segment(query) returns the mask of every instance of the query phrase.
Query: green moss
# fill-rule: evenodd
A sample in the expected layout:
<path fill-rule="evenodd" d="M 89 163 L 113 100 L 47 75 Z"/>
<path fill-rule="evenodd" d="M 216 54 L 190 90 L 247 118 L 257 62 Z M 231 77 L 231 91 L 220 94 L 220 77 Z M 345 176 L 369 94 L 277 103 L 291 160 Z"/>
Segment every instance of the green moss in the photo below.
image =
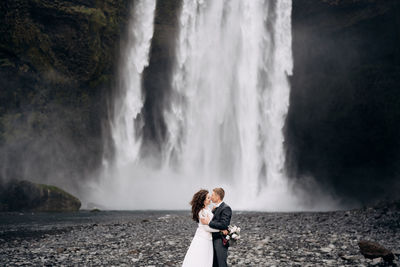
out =
<path fill-rule="evenodd" d="M 64 195 L 70 198 L 74 199 L 74 200 L 79 202 L 79 199 L 74 196 L 63 190 L 58 187 L 50 185 L 42 184 L 36 184 L 37 188 L 42 190 L 46 190 L 58 193 L 62 195 Z"/>
<path fill-rule="evenodd" d="M 111 75 L 107 75 L 105 74 L 106 75 L 101 75 L 98 79 L 91 81 L 89 84 L 90 87 L 94 88 L 101 84 L 108 84 L 110 83 L 112 78 Z"/>
<path fill-rule="evenodd" d="M 50 212 L 73 211 L 78 211 L 82 203 L 77 198 L 57 187 L 43 184 L 38 184 L 25 180 L 12 180 L 3 188 L 0 197 L 0 211 L 37 211 Z"/>
<path fill-rule="evenodd" d="M 2 58 L 4 59 L 0 59 L 0 67 L 15 67 L 15 63 L 11 62 L 8 58 Z"/>
<path fill-rule="evenodd" d="M 46 67 L 50 65 L 46 58 L 40 51 L 37 47 L 30 47 L 28 51 L 27 50 L 27 54 L 31 62 L 36 67 L 40 70 L 40 69 L 44 69 Z"/>
<path fill-rule="evenodd" d="M 106 17 L 101 9 L 97 8 L 91 8 L 83 6 L 72 6 L 68 7 L 65 7 L 61 9 L 63 11 L 67 13 L 72 15 L 76 15 L 79 14 L 79 15 L 88 17 L 90 22 L 96 28 L 93 30 L 97 30 L 101 27 L 105 27 L 107 25 L 107 21 Z"/>

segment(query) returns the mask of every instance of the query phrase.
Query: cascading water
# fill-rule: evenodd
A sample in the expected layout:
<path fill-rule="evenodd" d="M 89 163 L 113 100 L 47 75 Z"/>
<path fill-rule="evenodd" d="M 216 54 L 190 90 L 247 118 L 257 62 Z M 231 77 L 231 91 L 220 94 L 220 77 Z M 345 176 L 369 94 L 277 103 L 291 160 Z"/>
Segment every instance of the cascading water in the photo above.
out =
<path fill-rule="evenodd" d="M 110 163 L 110 159 L 105 159 L 103 163 L 103 168 L 97 182 L 87 185 L 89 186 L 86 202 L 91 203 L 96 203 L 97 206 L 114 209 L 131 209 L 135 207 L 136 202 L 134 198 L 125 197 L 131 194 L 130 188 L 126 185 L 131 185 L 132 181 L 129 166 L 135 165 L 139 158 L 141 144 L 142 140 L 141 129 L 137 124 L 143 106 L 142 81 L 142 75 L 145 68 L 149 63 L 149 55 L 154 29 L 154 20 L 156 4 L 156 0 L 138 0 L 134 3 L 131 13 L 130 21 L 128 30 L 127 43 L 125 50 L 122 55 L 118 93 L 115 99 L 112 119 L 110 123 L 112 138 L 114 142 L 115 150 L 115 159 Z"/>
<path fill-rule="evenodd" d="M 148 61 L 150 42 L 153 32 L 155 1 L 143 0 L 136 3 L 131 29 L 131 41 L 122 72 L 121 97 L 115 100 L 115 114 L 112 124 L 112 135 L 116 150 L 115 164 L 106 170 L 89 199 L 110 208 L 119 209 L 189 209 L 188 202 L 195 191 L 201 188 L 212 188 L 222 186 L 226 191 L 226 200 L 235 209 L 268 210 L 286 210 L 303 209 L 289 187 L 284 171 L 284 139 L 282 131 L 289 103 L 290 88 L 287 76 L 292 74 L 293 65 L 291 43 L 291 0 L 236 0 L 226 1 L 204 0 L 183 0 L 179 28 L 180 32 L 176 48 L 176 62 L 173 74 L 173 82 L 166 106 L 157 108 L 162 109 L 166 130 L 165 142 L 162 146 L 162 168 L 151 167 L 147 158 L 142 158 L 140 151 L 143 145 L 141 131 L 143 125 L 134 124 L 142 109 L 143 103 L 141 91 L 141 74 Z"/>
<path fill-rule="evenodd" d="M 156 0 L 142 0 L 136 2 L 134 6 L 129 27 L 128 44 L 122 61 L 123 65 L 120 75 L 120 95 L 116 97 L 114 105 L 114 117 L 111 125 L 112 137 L 115 143 L 116 157 L 115 161 L 119 166 L 137 160 L 139 156 L 141 141 L 140 127 L 135 126 L 135 120 L 137 120 L 143 106 L 142 85 L 141 83 L 143 70 L 149 63 L 149 52 L 154 29 L 154 15 L 156 4 Z"/>
<path fill-rule="evenodd" d="M 165 165 L 176 164 L 186 177 L 202 181 L 204 185 L 224 185 L 234 196 L 236 206 L 243 208 L 272 209 L 293 208 L 295 199 L 291 199 L 284 173 L 283 126 L 288 107 L 290 87 L 286 75 L 291 75 L 293 65 L 291 45 L 291 0 L 207 1 L 197 1 L 189 0 L 184 2 L 180 22 L 180 35 L 177 51 L 177 63 L 173 83 L 173 91 L 171 104 L 165 115 L 169 135 L 165 151 Z"/>

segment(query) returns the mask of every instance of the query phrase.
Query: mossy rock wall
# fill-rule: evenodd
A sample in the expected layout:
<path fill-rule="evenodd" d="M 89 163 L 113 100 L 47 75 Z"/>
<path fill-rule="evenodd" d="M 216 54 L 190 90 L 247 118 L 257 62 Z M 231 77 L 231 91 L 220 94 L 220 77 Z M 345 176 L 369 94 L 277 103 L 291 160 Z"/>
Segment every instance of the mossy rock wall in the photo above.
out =
<path fill-rule="evenodd" d="M 0 199 L 0 211 L 25 211 L 48 212 L 78 211 L 81 207 L 81 203 L 79 199 L 59 188 L 54 186 L 33 183 L 26 181 L 12 181 L 1 187 L 0 190 L 1 194 Z"/>
<path fill-rule="evenodd" d="M 58 184 L 62 181 L 69 181 L 70 188 L 77 188 L 80 180 L 100 164 L 103 153 L 102 133 L 107 132 L 107 100 L 113 88 L 120 50 L 120 41 L 128 21 L 133 1 L 119 0 L 5 0 L 0 2 L 0 161 L 2 165 L 0 180 L 19 179 L 27 179 Z"/>

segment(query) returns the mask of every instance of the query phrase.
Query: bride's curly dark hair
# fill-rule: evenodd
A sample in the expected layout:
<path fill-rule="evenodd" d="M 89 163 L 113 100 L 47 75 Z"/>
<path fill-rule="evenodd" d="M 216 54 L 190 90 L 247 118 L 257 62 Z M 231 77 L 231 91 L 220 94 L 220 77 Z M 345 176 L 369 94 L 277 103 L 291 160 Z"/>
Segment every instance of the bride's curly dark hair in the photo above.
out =
<path fill-rule="evenodd" d="M 199 222 L 199 218 L 198 214 L 200 211 L 200 210 L 204 208 L 204 202 L 209 192 L 203 188 L 196 193 L 194 195 L 190 203 L 190 204 L 192 207 L 192 219 L 197 222 Z"/>

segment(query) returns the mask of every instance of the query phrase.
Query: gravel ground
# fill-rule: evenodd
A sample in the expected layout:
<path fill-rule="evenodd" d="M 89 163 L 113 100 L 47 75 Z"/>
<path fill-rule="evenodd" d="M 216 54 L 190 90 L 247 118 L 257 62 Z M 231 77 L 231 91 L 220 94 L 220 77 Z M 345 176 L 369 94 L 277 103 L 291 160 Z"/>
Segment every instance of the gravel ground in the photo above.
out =
<path fill-rule="evenodd" d="M 179 266 L 182 261 L 196 229 L 196 223 L 191 221 L 189 211 L 169 211 L 139 212 L 105 211 L 93 213 L 86 211 L 75 213 L 40 213 L 36 214 L 8 213 L 0 214 L 0 265 L 11 266 L 31 265 L 50 266 L 58 265 L 133 266 Z M 395 208 L 380 207 L 360 210 L 319 213 L 274 213 L 252 212 L 234 212 L 231 223 L 242 227 L 242 239 L 234 246 L 229 249 L 228 265 L 247 266 L 385 266 L 383 260 L 367 260 L 360 254 L 357 242 L 364 239 L 376 241 L 396 253 L 396 263 L 399 264 L 400 238 L 400 211 Z"/>

